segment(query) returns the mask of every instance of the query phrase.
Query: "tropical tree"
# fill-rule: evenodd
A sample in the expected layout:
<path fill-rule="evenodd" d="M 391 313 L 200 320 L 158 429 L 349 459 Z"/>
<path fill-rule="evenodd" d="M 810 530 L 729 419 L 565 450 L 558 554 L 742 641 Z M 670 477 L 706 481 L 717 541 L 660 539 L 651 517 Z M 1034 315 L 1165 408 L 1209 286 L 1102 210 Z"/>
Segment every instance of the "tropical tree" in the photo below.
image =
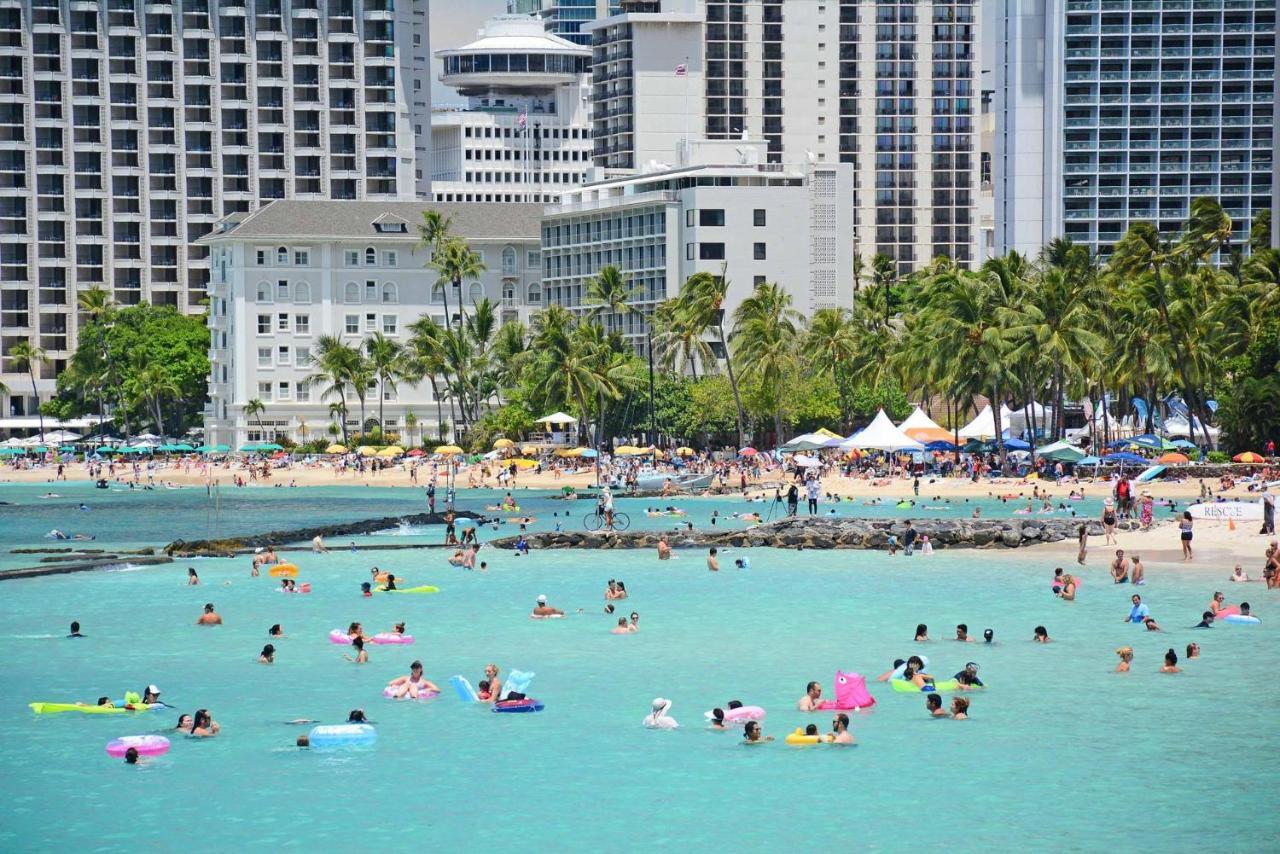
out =
<path fill-rule="evenodd" d="M 607 332 L 615 331 L 615 319 L 621 326 L 621 320 L 629 315 L 642 315 L 641 311 L 629 302 L 639 296 L 640 290 L 632 285 L 615 265 L 604 266 L 594 277 L 587 280 L 583 302 L 593 307 L 587 312 L 586 319 L 590 321 L 604 316 L 605 323 L 604 327 Z"/>
<path fill-rule="evenodd" d="M 757 382 L 772 411 L 776 442 L 781 443 L 783 434 L 782 415 L 783 378 L 796 366 L 796 346 L 800 315 L 792 308 L 792 297 L 777 284 L 764 282 L 756 286 L 752 295 L 735 310 L 732 339 L 735 346 L 735 357 L 744 379 Z"/>
<path fill-rule="evenodd" d="M 660 367 L 667 371 L 673 371 L 678 361 L 695 380 L 698 376 L 698 364 L 714 365 L 714 353 L 705 339 L 706 329 L 697 322 L 698 318 L 693 312 L 688 311 L 679 299 L 667 299 L 655 308 L 652 321 L 654 356 Z"/>
<path fill-rule="evenodd" d="M 11 368 L 15 372 L 27 372 L 31 383 L 32 394 L 36 402 L 36 409 L 39 420 L 40 441 L 44 442 L 45 429 L 44 431 L 43 413 L 40 408 L 39 395 L 36 383 L 36 371 L 46 360 L 46 353 L 44 349 L 28 340 L 23 340 L 14 344 L 10 349 Z"/>
<path fill-rule="evenodd" d="M 406 435 L 408 444 L 411 445 L 417 444 L 412 440 L 418 423 L 418 417 L 413 410 L 407 410 L 404 417 L 405 419 Z"/>
<path fill-rule="evenodd" d="M 458 328 L 461 333 L 466 314 L 462 299 L 462 283 L 468 280 L 477 280 L 487 268 L 477 253 L 470 249 L 466 241 L 460 238 L 449 237 L 437 246 L 429 265 L 437 272 L 438 278 L 436 284 L 444 289 L 451 285 L 457 290 L 459 305 L 459 321 Z M 446 296 L 446 325 L 448 325 L 448 309 Z"/>
<path fill-rule="evenodd" d="M 252 398 L 241 408 L 246 419 L 255 419 L 259 427 L 259 434 L 264 441 L 266 437 L 265 429 L 262 424 L 261 417 L 266 408 L 264 402 L 258 398 Z"/>
<path fill-rule="evenodd" d="M 737 423 L 737 440 L 739 448 L 743 445 L 745 430 L 745 416 L 733 361 L 729 353 L 728 342 L 724 326 L 724 306 L 728 290 L 727 265 L 723 265 L 719 277 L 705 272 L 696 273 L 688 278 L 681 290 L 679 298 L 682 304 L 681 310 L 688 315 L 687 322 L 698 330 L 716 329 L 721 351 L 725 354 L 725 363 L 738 414 Z"/>
<path fill-rule="evenodd" d="M 885 324 L 887 324 L 892 312 L 891 301 L 891 289 L 897 277 L 896 261 L 887 254 L 879 253 L 873 257 L 871 266 L 873 284 L 882 294 Z"/>
<path fill-rule="evenodd" d="M 150 411 L 159 434 L 165 435 L 163 412 L 163 405 L 166 398 L 175 397 L 181 394 L 181 388 L 161 365 L 146 365 L 137 376 L 137 395 Z"/>
<path fill-rule="evenodd" d="M 305 379 L 309 384 L 322 386 L 321 399 L 337 396 L 337 409 L 330 407 L 331 414 L 338 413 L 341 417 L 341 429 L 344 445 L 348 440 L 346 416 L 348 410 L 346 393 L 348 385 L 355 381 L 359 364 L 362 360 L 359 352 L 335 335 L 322 335 L 317 338 L 311 356 L 310 366 L 314 372 Z"/>
<path fill-rule="evenodd" d="M 387 390 L 396 391 L 396 381 L 405 375 L 404 350 L 400 343 L 389 338 L 381 332 L 377 332 L 365 341 L 364 345 L 368 369 L 378 386 L 378 422 L 380 430 L 384 431 L 384 404 Z"/>
<path fill-rule="evenodd" d="M 845 309 L 835 308 L 824 308 L 815 312 L 801 341 L 800 347 L 801 353 L 813 372 L 830 376 L 836 388 L 842 421 L 849 411 L 847 391 L 851 386 L 852 367 L 858 350 L 859 339 L 857 330 Z"/>
<path fill-rule="evenodd" d="M 435 270 L 435 258 L 445 244 L 454 239 L 452 233 L 452 218 L 434 210 L 425 210 L 422 215 L 423 221 L 417 225 L 419 238 L 417 247 L 425 250 L 427 255 L 426 266 Z M 448 299 L 448 286 L 438 279 L 435 286 L 440 288 L 445 312 L 445 326 L 450 325 L 450 317 Z"/>

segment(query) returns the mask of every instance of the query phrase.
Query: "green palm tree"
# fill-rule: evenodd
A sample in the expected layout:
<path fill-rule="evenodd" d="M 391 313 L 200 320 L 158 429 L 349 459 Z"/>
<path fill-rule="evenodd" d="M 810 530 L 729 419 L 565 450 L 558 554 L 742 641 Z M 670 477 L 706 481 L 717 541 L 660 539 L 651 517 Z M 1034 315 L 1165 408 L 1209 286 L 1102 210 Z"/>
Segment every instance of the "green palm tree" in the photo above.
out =
<path fill-rule="evenodd" d="M 164 435 L 163 403 L 166 398 L 179 396 L 182 390 L 165 369 L 159 365 L 152 364 L 145 367 L 137 374 L 136 381 L 140 398 L 150 410 L 158 433 Z"/>
<path fill-rule="evenodd" d="M 45 431 L 36 380 L 37 369 L 46 361 L 46 353 L 44 349 L 28 340 L 16 342 L 10 349 L 10 357 L 12 370 L 16 372 L 27 372 L 31 383 L 32 392 L 36 402 L 36 410 L 39 420 L 40 442 L 44 442 Z"/>
<path fill-rule="evenodd" d="M 387 390 L 396 391 L 396 380 L 404 376 L 404 350 L 400 343 L 387 337 L 380 331 L 364 341 L 366 357 L 369 371 L 378 385 L 378 421 L 380 429 L 384 427 L 384 403 Z"/>
<path fill-rule="evenodd" d="M 652 321 L 654 354 L 657 361 L 664 370 L 673 371 L 678 360 L 696 381 L 698 374 L 697 367 L 699 363 L 704 365 L 713 364 L 714 354 L 705 338 L 706 329 L 698 324 L 695 315 L 687 310 L 679 299 L 668 299 L 658 305 L 655 309 Z"/>
<path fill-rule="evenodd" d="M 452 216 L 446 216 L 436 210 L 425 210 L 422 215 L 423 220 L 417 227 L 419 237 L 417 248 L 424 249 L 427 254 L 426 266 L 433 269 L 436 255 L 446 243 L 453 239 L 452 232 Z M 436 286 L 440 287 L 445 311 L 445 326 L 449 326 L 448 287 L 437 279 Z"/>
<path fill-rule="evenodd" d="M 797 325 L 801 315 L 792 308 L 792 298 L 786 290 L 776 284 L 765 282 L 756 286 L 752 296 L 742 302 L 735 312 L 732 339 L 735 344 L 735 356 L 744 379 L 755 379 L 770 399 L 777 442 L 783 441 L 782 415 L 783 380 L 796 365 Z"/>
<path fill-rule="evenodd" d="M 241 408 L 246 419 L 255 419 L 259 427 L 259 431 L 262 441 L 266 441 L 266 436 L 265 429 L 261 420 L 261 416 L 266 408 L 264 403 L 261 399 L 252 398 Z"/>
<path fill-rule="evenodd" d="M 487 268 L 478 254 L 470 249 L 464 239 L 451 237 L 439 244 L 429 264 L 438 274 L 437 285 L 444 287 L 451 285 L 457 290 L 460 314 L 458 328 L 462 329 L 466 314 L 463 304 L 461 288 L 464 281 L 477 280 Z M 447 302 L 446 296 L 446 325 L 448 325 Z"/>
<path fill-rule="evenodd" d="M 679 296 L 683 311 L 688 313 L 687 322 L 697 329 L 706 330 L 714 327 L 717 332 L 737 410 L 737 434 L 738 448 L 743 445 L 745 430 L 745 416 L 735 370 L 734 361 L 728 349 L 728 339 L 724 327 L 724 305 L 729 285 L 727 277 L 727 265 L 721 267 L 721 273 L 718 277 L 704 272 L 696 273 L 686 280 Z"/>
<path fill-rule="evenodd" d="M 872 272 L 873 285 L 882 292 L 885 324 L 887 324 L 892 313 L 891 298 L 891 289 L 897 277 L 897 266 L 893 258 L 886 254 L 878 253 L 873 257 L 871 266 Z"/>
<path fill-rule="evenodd" d="M 801 341 L 800 351 L 814 373 L 830 373 L 838 392 L 842 419 L 848 418 L 849 408 L 846 396 L 847 379 L 851 376 L 853 363 L 858 350 L 859 340 L 856 328 L 849 318 L 849 313 L 843 308 L 824 308 L 815 312 Z"/>
<path fill-rule="evenodd" d="M 414 435 L 418 422 L 418 418 L 416 414 L 413 410 L 407 410 L 404 417 L 408 444 L 412 446 L 416 444 L 413 440 Z"/>
<path fill-rule="evenodd" d="M 437 377 L 443 377 L 447 389 L 448 381 L 443 344 L 444 330 L 430 318 L 424 317 L 409 325 L 411 336 L 409 340 L 410 357 L 406 369 L 407 380 L 416 383 L 425 378 L 430 384 L 437 407 L 437 429 L 442 432 L 445 421 L 443 411 L 443 397 Z"/>
<path fill-rule="evenodd" d="M 305 379 L 309 384 L 322 386 L 321 399 L 336 395 L 342 418 L 341 425 L 344 445 L 349 441 L 346 421 L 347 408 L 346 395 L 348 385 L 354 381 L 354 373 L 357 365 L 362 360 L 359 352 L 335 335 L 323 335 L 318 337 L 311 355 L 310 366 L 314 372 Z M 335 411 L 331 406 L 331 413 Z"/>
<path fill-rule="evenodd" d="M 609 332 L 615 331 L 614 324 L 616 318 L 621 324 L 621 319 L 632 314 L 639 315 L 643 313 L 629 302 L 640 295 L 640 290 L 627 280 L 616 266 L 611 265 L 603 267 L 594 277 L 587 280 L 583 303 L 593 306 L 587 313 L 586 319 L 590 321 L 599 318 L 603 313 L 605 321 L 605 330 Z"/>

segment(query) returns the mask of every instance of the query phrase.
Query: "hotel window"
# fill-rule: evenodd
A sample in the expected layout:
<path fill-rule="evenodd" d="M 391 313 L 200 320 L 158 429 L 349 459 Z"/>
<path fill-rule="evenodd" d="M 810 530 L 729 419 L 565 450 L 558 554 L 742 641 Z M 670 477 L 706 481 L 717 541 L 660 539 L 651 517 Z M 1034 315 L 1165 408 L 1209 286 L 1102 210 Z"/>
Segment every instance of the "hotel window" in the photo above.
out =
<path fill-rule="evenodd" d="M 279 346 L 277 349 L 277 356 L 276 363 L 279 365 L 286 365 L 290 364 L 290 348 L 287 346 Z"/>
<path fill-rule="evenodd" d="M 279 247 L 276 251 L 276 261 L 277 265 L 287 265 L 289 256 L 288 251 L 286 247 Z"/>
<path fill-rule="evenodd" d="M 297 314 L 294 319 L 295 325 L 295 333 L 299 335 L 309 335 L 310 331 L 309 314 Z"/>
<path fill-rule="evenodd" d="M 311 297 L 309 284 L 305 282 L 299 282 L 295 287 L 295 302 L 303 304 L 310 303 Z"/>
<path fill-rule="evenodd" d="M 310 392 L 310 387 L 308 383 L 304 381 L 299 381 L 296 385 L 296 395 L 295 399 L 299 402 L 309 402 L 311 397 Z"/>
<path fill-rule="evenodd" d="M 257 367 L 270 367 L 272 352 L 270 347 L 261 347 L 257 349 Z"/>
<path fill-rule="evenodd" d="M 384 266 L 389 267 L 394 267 L 398 266 L 398 252 L 389 250 L 384 252 Z"/>
<path fill-rule="evenodd" d="M 305 346 L 295 347 L 295 360 L 297 365 L 301 367 L 306 367 L 310 366 L 311 359 L 310 352 L 310 348 Z"/>
<path fill-rule="evenodd" d="M 368 303 L 372 303 L 377 302 L 377 284 L 372 280 L 366 280 L 365 284 L 364 301 Z"/>
<path fill-rule="evenodd" d="M 350 304 L 356 304 L 360 302 L 360 295 L 359 286 L 353 282 L 348 282 L 344 287 L 344 302 Z"/>
<path fill-rule="evenodd" d="M 309 266 L 309 250 L 295 250 L 294 255 L 294 262 L 295 266 Z"/>
<path fill-rule="evenodd" d="M 269 382 L 260 382 L 257 384 L 258 394 L 258 398 L 263 401 L 270 401 L 272 398 L 272 384 Z"/>
<path fill-rule="evenodd" d="M 370 266 L 376 265 L 377 258 L 375 249 L 369 246 L 365 251 L 365 265 Z"/>
<path fill-rule="evenodd" d="M 725 260 L 725 243 L 708 243 L 704 242 L 699 244 L 699 260 Z"/>
<path fill-rule="evenodd" d="M 257 334 L 261 335 L 270 334 L 271 330 L 271 316 L 268 314 L 259 314 L 257 317 Z"/>
<path fill-rule="evenodd" d="M 398 290 L 396 285 L 392 283 L 384 283 L 382 290 L 381 300 L 383 304 L 394 304 L 398 303 Z"/>
<path fill-rule="evenodd" d="M 511 247 L 505 247 L 502 253 L 502 275 L 507 276 L 512 276 L 516 275 L 516 251 Z"/>
<path fill-rule="evenodd" d="M 377 321 L 377 314 L 370 313 L 365 315 L 365 322 L 364 326 L 365 332 L 371 333 L 376 332 L 378 328 Z"/>
<path fill-rule="evenodd" d="M 269 284 L 265 282 L 262 282 L 258 284 L 256 291 L 256 301 L 259 303 L 271 303 L 271 289 Z"/>
<path fill-rule="evenodd" d="M 256 264 L 259 266 L 265 266 L 267 263 L 267 250 L 263 249 L 258 249 L 256 252 Z"/>
<path fill-rule="evenodd" d="M 765 209 L 754 209 L 753 214 L 753 225 L 756 227 L 765 227 L 767 222 L 767 215 Z"/>
<path fill-rule="evenodd" d="M 352 267 L 359 266 L 360 260 L 360 254 L 358 250 L 344 250 L 344 262 L 345 266 Z"/>
<path fill-rule="evenodd" d="M 284 302 L 289 300 L 290 296 L 290 290 L 288 280 L 278 280 L 276 284 L 275 298 L 278 301 Z"/>
<path fill-rule="evenodd" d="M 398 315 L 382 315 L 382 332 L 386 335 L 398 335 Z"/>
<path fill-rule="evenodd" d="M 344 320 L 344 330 L 345 334 L 359 334 L 360 328 L 360 319 L 358 314 L 346 314 Z"/>
<path fill-rule="evenodd" d="M 276 329 L 280 332 L 288 332 L 290 328 L 290 316 L 286 313 L 281 313 L 277 315 L 277 324 Z"/>
<path fill-rule="evenodd" d="M 723 209 L 702 209 L 698 211 L 699 217 L 699 226 L 708 227 L 723 227 L 725 224 L 725 213 Z"/>
<path fill-rule="evenodd" d="M 278 400 L 284 401 L 290 399 L 290 383 L 288 382 L 282 381 L 278 383 Z"/>
<path fill-rule="evenodd" d="M 540 266 L 539 251 L 528 251 L 526 264 L 529 269 L 536 269 Z"/>
<path fill-rule="evenodd" d="M 753 260 L 767 260 L 767 253 L 766 244 L 762 242 L 757 242 L 753 244 Z"/>

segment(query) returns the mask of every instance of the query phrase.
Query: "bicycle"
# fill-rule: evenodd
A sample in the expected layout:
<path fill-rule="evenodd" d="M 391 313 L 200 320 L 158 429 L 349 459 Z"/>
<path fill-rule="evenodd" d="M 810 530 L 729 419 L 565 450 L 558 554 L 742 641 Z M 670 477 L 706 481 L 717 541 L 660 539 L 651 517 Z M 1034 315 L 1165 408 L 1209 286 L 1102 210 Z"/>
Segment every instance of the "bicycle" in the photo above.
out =
<path fill-rule="evenodd" d="M 587 531 L 597 531 L 605 526 L 605 514 L 597 510 L 587 514 L 584 518 L 584 526 Z M 613 515 L 613 531 L 626 531 L 630 524 L 630 518 L 626 513 L 615 511 Z"/>

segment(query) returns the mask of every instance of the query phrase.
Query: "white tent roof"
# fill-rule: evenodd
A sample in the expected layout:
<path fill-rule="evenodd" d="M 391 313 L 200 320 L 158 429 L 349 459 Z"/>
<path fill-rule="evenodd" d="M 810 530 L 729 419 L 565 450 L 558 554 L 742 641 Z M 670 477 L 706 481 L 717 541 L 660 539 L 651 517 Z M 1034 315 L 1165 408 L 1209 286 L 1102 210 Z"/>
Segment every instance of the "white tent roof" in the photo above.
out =
<path fill-rule="evenodd" d="M 779 448 L 784 451 L 795 450 L 816 450 L 829 447 L 837 447 L 842 439 L 833 439 L 825 435 L 817 433 L 806 433 L 793 438 Z"/>
<path fill-rule="evenodd" d="M 923 444 L 912 439 L 895 426 L 882 408 L 869 425 L 840 444 L 842 449 L 905 450 L 923 451 Z"/>
<path fill-rule="evenodd" d="M 917 428 L 944 429 L 930 418 L 920 406 L 916 406 L 914 410 L 908 418 L 898 425 L 900 430 L 904 431 Z"/>
<path fill-rule="evenodd" d="M 1171 418 L 1164 421 L 1163 426 L 1163 432 L 1168 435 L 1183 436 L 1194 439 L 1189 433 L 1190 427 L 1187 420 L 1183 418 Z M 1203 436 L 1203 430 L 1200 419 L 1196 418 L 1195 423 L 1195 432 L 1197 436 Z M 1207 432 L 1212 437 L 1220 434 L 1220 430 L 1210 425 Z"/>
<path fill-rule="evenodd" d="M 989 403 L 973 420 L 959 431 L 959 437 L 963 439 L 994 439 L 996 434 L 994 423 L 994 414 Z M 1002 429 L 1007 429 L 1011 412 L 1003 403 L 1000 410 L 1002 423 Z"/>
<path fill-rule="evenodd" d="M 52 431 L 45 434 L 45 439 L 51 443 L 60 443 L 76 441 L 83 437 L 79 434 L 68 431 Z"/>
<path fill-rule="evenodd" d="M 536 423 L 559 424 L 570 424 L 577 423 L 577 418 L 562 412 L 556 412 L 556 413 L 536 419 Z"/>

